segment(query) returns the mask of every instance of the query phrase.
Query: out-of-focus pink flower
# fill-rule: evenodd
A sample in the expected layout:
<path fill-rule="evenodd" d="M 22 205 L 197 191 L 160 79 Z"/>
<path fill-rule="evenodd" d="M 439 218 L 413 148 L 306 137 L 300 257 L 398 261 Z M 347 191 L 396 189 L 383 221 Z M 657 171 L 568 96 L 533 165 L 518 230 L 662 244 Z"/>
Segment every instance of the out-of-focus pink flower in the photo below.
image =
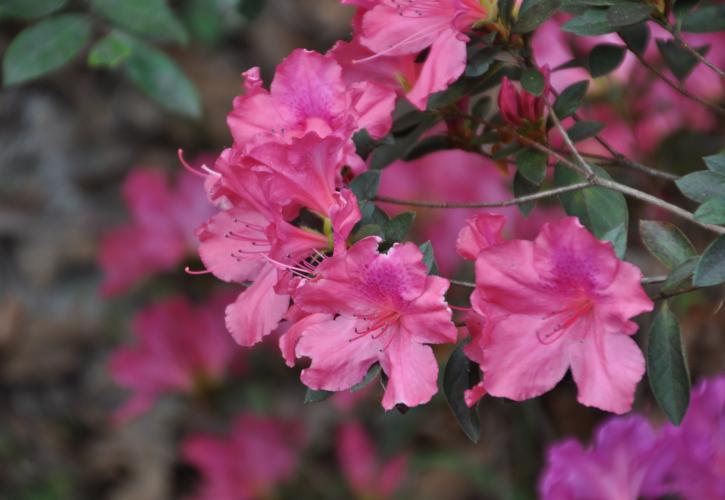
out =
<path fill-rule="evenodd" d="M 487 10 L 479 0 L 442 0 L 434 2 L 426 0 L 412 0 L 401 2 L 393 0 L 381 0 L 363 15 L 360 42 L 374 53 L 368 60 L 372 60 L 379 56 L 396 56 L 417 54 L 428 48 L 430 50 L 417 78 L 417 84 L 407 95 L 409 101 L 418 108 L 424 109 L 429 95 L 437 91 L 444 90 L 464 72 L 466 61 L 466 43 L 468 39 L 464 32 L 470 31 L 475 25 L 494 19 L 496 14 L 490 6 Z"/>
<path fill-rule="evenodd" d="M 611 418 L 600 427 L 590 448 L 584 449 L 578 441 L 569 439 L 555 445 L 548 451 L 546 468 L 543 473 L 539 486 L 540 496 L 543 500 L 571 500 L 586 499 L 609 500 L 635 500 L 639 498 L 653 498 L 650 494 L 650 488 L 656 474 L 655 459 L 658 455 L 664 453 L 671 454 L 672 450 L 660 446 L 655 433 L 645 418 L 634 416 Z M 699 498 L 717 498 L 704 496 Z"/>
<path fill-rule="evenodd" d="M 200 180 L 186 171 L 178 174 L 175 185 L 170 185 L 168 176 L 158 169 L 137 168 L 130 172 L 123 185 L 122 194 L 131 215 L 132 221 L 108 232 L 101 242 L 98 259 L 104 274 L 101 292 L 108 297 L 124 292 L 141 280 L 156 273 L 170 270 L 179 265 L 186 254 L 195 248 L 193 229 L 213 212 L 213 207 L 205 197 Z"/>
<path fill-rule="evenodd" d="M 477 154 L 458 150 L 436 151 L 415 161 L 398 161 L 383 170 L 379 194 L 396 198 L 456 202 L 469 202 L 500 201 L 514 197 L 510 190 L 512 175 L 500 171 L 492 161 Z M 564 215 L 560 207 L 539 205 L 528 217 L 524 217 L 516 207 L 480 209 L 417 209 L 414 230 L 421 241 L 430 240 L 433 246 L 438 264 L 443 275 L 452 275 L 462 263 L 454 245 L 461 227 L 465 225 L 466 220 L 484 212 L 490 212 L 505 215 L 507 220 L 506 235 L 511 237 L 528 238 L 535 236 L 544 222 L 556 219 Z M 392 215 L 402 210 L 395 205 L 385 205 L 385 210 Z"/>
<path fill-rule="evenodd" d="M 247 414 L 243 414 L 236 419 L 230 435 L 224 437 L 202 434 L 191 435 L 185 439 L 182 445 L 183 458 L 200 470 L 202 479 L 196 498 L 200 500 L 252 500 L 262 498 L 270 498 L 277 486 L 282 482 L 291 478 L 295 474 L 304 437 L 300 426 L 273 418 Z"/>
<path fill-rule="evenodd" d="M 701 381 L 693 390 L 689 408 L 679 428 L 669 424 L 663 430 L 663 444 L 670 452 L 669 468 L 663 479 L 666 491 L 677 493 L 688 500 L 725 498 L 725 375 Z"/>
<path fill-rule="evenodd" d="M 309 388 L 336 391 L 348 389 L 362 380 L 371 366 L 378 361 L 389 379 L 382 403 L 387 411 L 400 403 L 410 406 L 426 403 L 437 391 L 438 366 L 432 350 L 427 344 L 449 343 L 457 341 L 457 333 L 444 297 L 450 282 L 437 276 L 428 276 L 422 253 L 413 243 L 396 244 L 385 254 L 378 253 L 378 238 L 368 237 L 354 244 L 347 253 L 324 260 L 315 271 L 316 277 L 305 282 L 294 295 L 296 304 L 305 311 L 317 314 L 317 319 L 301 332 L 296 351 L 298 357 L 306 356 L 312 359 L 310 367 L 302 371 L 301 379 Z"/>
<path fill-rule="evenodd" d="M 541 69 L 545 82 L 544 89 L 541 96 L 536 96 L 524 90 L 519 91 L 507 77 L 504 77 L 499 91 L 498 100 L 499 109 L 503 119 L 512 125 L 518 128 L 525 128 L 531 131 L 540 131 L 545 127 L 546 109 L 546 100 L 550 90 L 549 78 L 550 72 L 548 65 L 544 65 Z"/>
<path fill-rule="evenodd" d="M 337 439 L 337 456 L 343 473 L 356 498 L 368 500 L 384 500 L 392 498 L 403 482 L 407 466 L 407 457 L 403 455 L 396 455 L 384 463 L 377 457 L 373 443 L 361 425 L 356 422 L 350 422 L 342 425 L 338 432 Z"/>
<path fill-rule="evenodd" d="M 618 414 L 631 410 L 636 385 L 644 373 L 644 361 L 641 351 L 631 338 L 638 326 L 629 319 L 654 307 L 641 286 L 642 273 L 635 265 L 618 260 L 610 243 L 599 241 L 571 216 L 545 225 L 535 241 L 515 240 L 490 247 L 480 253 L 476 261 L 476 289 L 470 298 L 474 310 L 485 318 L 490 330 L 484 337 L 482 367 L 485 389 L 491 394 L 519 401 L 537 396 L 553 388 L 570 368 L 578 388 L 578 402 Z"/>
<path fill-rule="evenodd" d="M 219 295 L 206 303 L 194 306 L 183 297 L 174 297 L 153 305 L 138 313 L 133 322 L 133 329 L 136 339 L 136 345 L 117 348 L 110 358 L 110 371 L 115 382 L 122 387 L 133 391 L 133 396 L 116 412 L 115 417 L 118 421 L 125 421 L 148 410 L 160 395 L 177 391 L 184 392 L 202 391 L 219 382 L 237 360 L 239 353 L 223 327 L 222 312 L 229 299 L 227 295 Z"/>

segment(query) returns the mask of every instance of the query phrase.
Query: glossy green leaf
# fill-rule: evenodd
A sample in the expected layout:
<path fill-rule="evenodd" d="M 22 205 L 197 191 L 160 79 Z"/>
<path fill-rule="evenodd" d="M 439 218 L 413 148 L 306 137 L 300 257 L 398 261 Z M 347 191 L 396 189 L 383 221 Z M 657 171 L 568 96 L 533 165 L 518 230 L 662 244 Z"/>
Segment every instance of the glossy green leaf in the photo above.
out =
<path fill-rule="evenodd" d="M 649 42 L 650 36 L 650 30 L 645 22 L 641 22 L 621 29 L 618 32 L 619 37 L 623 40 L 629 49 L 638 54 L 644 54 Z"/>
<path fill-rule="evenodd" d="M 0 3 L 0 18 L 6 17 L 28 19 L 35 18 L 48 15 L 62 8 L 67 2 L 67 0 L 2 0 Z"/>
<path fill-rule="evenodd" d="M 607 10 L 607 19 L 612 27 L 618 29 L 644 21 L 650 18 L 653 11 L 653 6 L 647 3 L 630 2 L 626 1 L 616 3 Z"/>
<path fill-rule="evenodd" d="M 589 82 L 584 80 L 573 84 L 564 89 L 556 100 L 553 107 L 554 111 L 559 118 L 562 119 L 575 113 L 580 106 L 586 94 L 588 88 Z"/>
<path fill-rule="evenodd" d="M 626 253 L 627 235 L 627 226 L 623 223 L 611 229 L 602 235 L 601 240 L 611 242 L 616 254 L 618 258 L 623 259 Z"/>
<path fill-rule="evenodd" d="M 578 142 L 598 135 L 604 128 L 604 123 L 593 121 L 578 121 L 567 130 L 567 134 L 573 142 Z"/>
<path fill-rule="evenodd" d="M 350 182 L 349 187 L 358 199 L 359 200 L 370 200 L 376 197 L 380 185 L 381 173 L 375 170 L 371 170 L 362 173 L 356 177 Z"/>
<path fill-rule="evenodd" d="M 140 89 L 148 96 L 163 107 L 173 112 L 189 117 L 196 118 L 201 115 L 201 104 L 199 96 L 193 84 L 173 60 L 160 51 L 138 41 L 134 41 L 132 54 L 122 65 L 125 75 Z"/>
<path fill-rule="evenodd" d="M 695 218 L 701 222 L 711 224 L 725 224 L 725 195 L 717 198 L 713 198 L 708 200 L 698 207 L 695 213 Z"/>
<path fill-rule="evenodd" d="M 687 78 L 699 62 L 691 53 L 672 40 L 665 40 L 657 39 L 657 46 L 663 58 L 665 63 L 673 75 L 681 81 Z M 702 55 L 706 55 L 709 50 L 709 46 L 694 47 Z"/>
<path fill-rule="evenodd" d="M 562 0 L 536 0 L 530 2 L 526 8 L 522 8 L 512 28 L 512 33 L 527 33 L 533 31 L 545 21 L 551 17 L 561 5 Z"/>
<path fill-rule="evenodd" d="M 133 52 L 133 44 L 126 35 L 114 30 L 109 34 L 96 42 L 92 47 L 88 56 L 88 65 L 92 67 L 116 67 L 130 57 Z"/>
<path fill-rule="evenodd" d="M 592 77 L 599 77 L 607 74 L 615 70 L 623 62 L 626 50 L 623 46 L 605 43 L 596 46 L 592 49 L 589 55 L 588 62 L 589 71 Z"/>
<path fill-rule="evenodd" d="M 540 96 L 543 92 L 545 87 L 545 80 L 543 75 L 538 70 L 531 68 L 527 68 L 522 73 L 520 80 L 522 87 L 528 92 L 536 96 Z"/>
<path fill-rule="evenodd" d="M 306 392 L 304 400 L 304 404 L 314 403 L 323 401 L 335 394 L 331 391 L 319 390 L 315 390 L 308 388 Z"/>
<path fill-rule="evenodd" d="M 612 241 L 618 255 L 625 255 L 627 241 L 625 230 L 625 237 L 621 237 L 621 231 L 611 232 L 620 226 L 627 228 L 629 215 L 625 198 L 621 193 L 598 187 L 592 187 L 568 193 L 564 193 L 559 196 L 567 214 L 577 216 L 582 224 L 586 227 L 599 239 L 611 238 L 613 235 L 617 235 L 616 241 Z M 554 180 L 556 186 L 564 186 L 584 181 L 580 174 L 562 165 L 556 165 Z M 597 176 L 611 179 L 607 172 L 597 166 L 593 166 Z"/>
<path fill-rule="evenodd" d="M 479 373 L 478 367 L 468 359 L 463 351 L 463 346 L 459 344 L 453 352 L 446 365 L 443 378 L 443 388 L 446 399 L 459 425 L 469 439 L 476 444 L 480 438 L 480 424 L 476 408 L 470 408 L 466 405 L 464 395 L 465 391 L 475 384 Z"/>
<path fill-rule="evenodd" d="M 87 16 L 76 14 L 65 14 L 45 19 L 20 32 L 11 42 L 6 51 L 3 60 L 3 80 L 5 85 L 19 84 L 39 77 L 61 67 L 76 57 L 90 39 L 91 31 L 91 22 Z"/>
<path fill-rule="evenodd" d="M 571 19 L 563 24 L 561 28 L 563 31 L 583 36 L 596 36 L 616 31 L 611 25 L 607 17 L 607 11 L 603 9 L 590 9 L 582 14 Z"/>
<path fill-rule="evenodd" d="M 412 227 L 416 214 L 415 212 L 404 212 L 399 214 L 387 222 L 384 227 L 385 239 L 391 242 L 399 242 L 404 239 Z"/>
<path fill-rule="evenodd" d="M 698 171 L 687 175 L 681 178 L 676 181 L 677 186 L 684 195 L 693 200 L 702 203 L 712 198 L 716 198 L 722 196 L 725 191 L 725 175 L 710 171 Z"/>
<path fill-rule="evenodd" d="M 712 32 L 725 31 L 725 3 L 718 5 L 709 5 L 703 6 L 696 10 L 688 13 L 682 20 L 681 29 L 686 32 L 697 33 L 708 33 Z"/>
<path fill-rule="evenodd" d="M 688 285 L 689 282 L 699 261 L 699 256 L 694 256 L 674 267 L 663 284 L 662 287 L 662 291 L 667 293 L 676 291 Z"/>
<path fill-rule="evenodd" d="M 530 182 L 538 186 L 544 181 L 546 175 L 548 155 L 538 150 L 531 148 L 527 148 L 522 150 L 516 155 L 515 159 L 517 170 Z"/>
<path fill-rule="evenodd" d="M 423 260 L 426 265 L 429 274 L 435 275 L 439 274 L 439 269 L 435 257 L 433 247 L 430 241 L 427 241 L 419 246 L 419 247 L 423 255 Z"/>
<path fill-rule="evenodd" d="M 438 118 L 435 114 L 427 112 L 416 112 L 412 130 L 406 130 L 404 134 L 389 137 L 387 141 L 383 143 L 379 146 L 371 153 L 370 166 L 372 170 L 379 170 L 384 168 L 396 160 L 403 158 L 416 146 L 416 144 L 423 134 L 438 122 Z M 392 133 L 397 134 L 397 129 L 401 124 L 397 120 Z"/>
<path fill-rule="evenodd" d="M 693 283 L 696 286 L 701 287 L 718 285 L 725 282 L 725 235 L 722 235 L 713 241 L 706 249 L 703 253 L 694 272 Z"/>
<path fill-rule="evenodd" d="M 703 158 L 706 165 L 709 170 L 725 175 L 725 153 L 719 153 L 719 154 L 708 156 Z"/>
<path fill-rule="evenodd" d="M 106 18 L 115 25 L 128 31 L 152 40 L 163 41 L 172 41 L 184 43 L 188 40 L 188 35 L 183 25 L 176 17 L 174 13 L 165 0 L 90 0 L 93 9 Z"/>
<path fill-rule="evenodd" d="M 639 221 L 639 229 L 642 240 L 647 249 L 668 269 L 672 269 L 687 260 L 697 255 L 697 253 L 693 245 L 680 229 L 668 222 L 645 220 Z"/>
<path fill-rule="evenodd" d="M 678 426 L 682 420 L 689 404 L 691 383 L 679 327 L 678 318 L 672 313 L 666 300 L 662 305 L 650 329 L 647 348 L 647 367 L 649 383 L 656 400 L 671 422 Z"/>

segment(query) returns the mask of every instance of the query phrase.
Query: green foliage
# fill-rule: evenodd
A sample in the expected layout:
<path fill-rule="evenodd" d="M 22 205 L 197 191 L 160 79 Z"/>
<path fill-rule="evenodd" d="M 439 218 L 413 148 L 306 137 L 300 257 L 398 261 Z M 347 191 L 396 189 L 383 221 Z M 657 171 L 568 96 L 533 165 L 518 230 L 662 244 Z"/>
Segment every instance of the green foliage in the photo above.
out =
<path fill-rule="evenodd" d="M 583 36 L 597 36 L 615 31 L 612 27 L 607 17 L 607 11 L 603 9 L 589 9 L 582 14 L 571 19 L 562 25 L 561 29 L 563 31 Z"/>
<path fill-rule="evenodd" d="M 628 225 L 628 209 L 624 196 L 618 192 L 598 187 L 592 187 L 559 195 L 565 210 L 570 215 L 577 216 L 583 225 L 589 229 L 597 238 L 610 241 L 615 245 L 615 250 L 618 256 L 623 256 L 626 250 L 626 229 Z M 578 173 L 560 164 L 556 166 L 554 179 L 556 186 L 564 186 L 584 181 L 583 177 Z M 597 176 L 608 179 L 612 179 L 603 169 L 593 166 L 594 170 Z M 622 229 L 618 229 L 621 225 L 624 230 L 624 237 L 622 237 Z"/>
<path fill-rule="evenodd" d="M 622 63 L 627 49 L 619 45 L 605 43 L 595 46 L 591 51 L 588 58 L 588 63 L 589 71 L 592 77 L 598 77 L 603 76 L 615 70 Z"/>
<path fill-rule="evenodd" d="M 536 149 L 531 148 L 527 148 L 520 151 L 516 156 L 515 160 L 518 172 L 528 181 L 537 186 L 541 185 L 545 178 L 546 174 L 548 155 Z"/>
<path fill-rule="evenodd" d="M 667 300 L 662 305 L 650 329 L 647 350 L 647 367 L 650 386 L 657 401 L 671 422 L 677 425 L 681 422 L 689 404 L 691 383 L 677 318 L 670 309 Z"/>
<path fill-rule="evenodd" d="M 680 229 L 668 222 L 645 220 L 639 221 L 639 229 L 642 240 L 645 246 L 667 269 L 672 269 L 698 254 L 692 244 Z"/>
<path fill-rule="evenodd" d="M 66 4 L 68 0 L 3 0 L 0 4 L 0 19 L 4 17 L 13 18 L 29 19 L 41 17 L 52 13 L 60 9 Z"/>
<path fill-rule="evenodd" d="M 543 75 L 535 69 L 531 68 L 527 68 L 522 73 L 520 80 L 522 87 L 528 92 L 536 96 L 540 96 L 543 92 L 545 87 L 545 80 Z"/>
<path fill-rule="evenodd" d="M 653 11 L 653 6 L 645 2 L 633 2 L 626 1 L 622 2 L 618 2 L 611 6 L 607 11 L 607 19 L 614 31 L 627 26 L 633 25 L 645 20 L 649 19 Z"/>
<path fill-rule="evenodd" d="M 443 378 L 443 391 L 454 416 L 461 428 L 469 439 L 476 444 L 480 438 L 480 424 L 476 408 L 470 408 L 465 404 L 464 392 L 477 383 L 480 373 L 476 364 L 468 360 L 463 350 L 463 345 L 459 345 L 452 353 L 446 365 Z"/>
<path fill-rule="evenodd" d="M 350 182 L 349 187 L 358 199 L 359 200 L 370 200 L 376 197 L 379 188 L 381 176 L 379 171 L 372 170 L 364 172 L 356 177 Z"/>
<path fill-rule="evenodd" d="M 698 262 L 699 262 L 699 256 L 694 256 L 681 263 L 672 269 L 666 280 L 662 286 L 662 291 L 668 293 L 677 291 L 688 285 Z"/>
<path fill-rule="evenodd" d="M 702 287 L 718 285 L 725 282 L 725 235 L 722 235 L 713 241 L 706 249 L 703 253 L 695 269 L 693 283 L 695 286 Z"/>
<path fill-rule="evenodd" d="M 725 193 L 725 175 L 719 173 L 714 171 L 696 171 L 681 178 L 676 181 L 677 186 L 684 195 L 693 200 L 701 203 L 721 196 Z"/>
<path fill-rule="evenodd" d="M 699 206 L 695 213 L 695 218 L 701 222 L 711 224 L 725 224 L 725 196 L 718 197 L 709 199 Z"/>
<path fill-rule="evenodd" d="M 562 0 L 531 0 L 527 5 L 523 6 L 512 28 L 512 33 L 527 33 L 534 30 L 553 15 L 562 4 Z"/>
<path fill-rule="evenodd" d="M 423 255 L 423 260 L 426 265 L 429 274 L 435 275 L 439 274 L 439 269 L 435 258 L 434 251 L 432 245 L 430 241 L 427 241 L 419 246 L 419 247 Z"/>
<path fill-rule="evenodd" d="M 681 27 L 682 31 L 696 33 L 707 33 L 712 32 L 725 31 L 725 3 L 718 5 L 711 5 L 703 6 L 693 11 L 686 14 L 682 20 Z"/>
<path fill-rule="evenodd" d="M 644 54 L 649 42 L 650 36 L 650 30 L 645 22 L 641 22 L 624 28 L 618 31 L 619 37 L 624 41 L 628 48 L 637 54 Z"/>
<path fill-rule="evenodd" d="M 604 128 L 604 124 L 596 121 L 578 121 L 567 130 L 567 134 L 572 141 L 573 142 L 578 142 L 598 135 Z"/>
<path fill-rule="evenodd" d="M 139 41 L 132 41 L 132 55 L 126 59 L 122 67 L 126 76 L 148 96 L 163 107 L 169 110 L 191 118 L 198 118 L 201 113 L 201 104 L 199 96 L 191 81 L 185 75 L 173 60 L 160 51 Z"/>
<path fill-rule="evenodd" d="M 416 213 L 414 212 L 403 212 L 388 221 L 383 227 L 385 239 L 390 242 L 399 242 L 403 240 L 410 230 L 415 219 Z"/>
<path fill-rule="evenodd" d="M 525 178 L 522 173 L 517 171 L 514 177 L 513 186 L 513 193 L 516 198 L 532 194 L 533 194 L 539 191 L 539 185 L 533 183 Z M 535 200 L 523 203 L 519 203 L 518 207 L 520 211 L 524 216 L 528 216 L 534 208 L 536 204 Z"/>
<path fill-rule="evenodd" d="M 699 62 L 697 58 L 676 42 L 672 40 L 665 40 L 657 39 L 657 46 L 667 67 L 676 78 L 681 81 L 686 79 Z M 707 54 L 709 50 L 709 46 L 702 46 L 694 49 L 703 56 Z"/>
<path fill-rule="evenodd" d="M 45 19 L 20 32 L 11 42 L 3 58 L 3 80 L 5 85 L 19 84 L 39 77 L 61 67 L 75 58 L 89 41 L 91 33 L 91 23 L 89 17 L 78 14 L 65 14 Z"/>
<path fill-rule="evenodd" d="M 134 34 L 156 41 L 170 41 L 184 43 L 188 42 L 188 35 L 183 25 L 177 18 L 165 0 L 90 0 L 93 8 L 115 25 Z"/>
<path fill-rule="evenodd" d="M 314 403 L 323 401 L 335 394 L 331 391 L 319 390 L 315 390 L 308 388 L 305 393 L 304 404 Z"/>
<path fill-rule="evenodd" d="M 88 56 L 88 65 L 91 67 L 102 67 L 115 68 L 128 59 L 133 54 L 133 42 L 124 34 L 117 30 L 115 30 L 95 43 L 91 49 Z"/>
<path fill-rule="evenodd" d="M 437 123 L 438 119 L 435 114 L 428 112 L 414 111 L 401 118 L 402 122 L 396 121 L 393 130 L 384 143 L 373 151 L 370 166 L 374 170 L 379 170 L 384 168 L 396 160 L 403 158 L 412 151 L 423 134 Z M 399 131 L 402 124 L 409 119 L 415 126 L 411 129 L 403 128 L 404 131 L 397 133 L 396 126 Z"/>
<path fill-rule="evenodd" d="M 560 119 L 567 117 L 574 114 L 580 106 L 586 94 L 588 88 L 589 82 L 585 80 L 577 82 L 564 89 L 556 100 L 553 106 L 553 110 Z"/>

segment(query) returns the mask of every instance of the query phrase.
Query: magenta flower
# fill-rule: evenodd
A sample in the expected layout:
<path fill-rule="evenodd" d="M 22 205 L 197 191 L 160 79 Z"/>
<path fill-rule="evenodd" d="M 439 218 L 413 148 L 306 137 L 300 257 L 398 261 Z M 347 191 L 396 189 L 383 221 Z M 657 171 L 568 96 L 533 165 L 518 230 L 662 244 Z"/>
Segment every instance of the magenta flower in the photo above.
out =
<path fill-rule="evenodd" d="M 368 500 L 384 500 L 392 498 L 403 482 L 407 466 L 407 457 L 403 455 L 396 455 L 384 463 L 378 458 L 372 441 L 361 425 L 356 422 L 350 422 L 342 425 L 337 434 L 337 455 L 343 474 L 356 498 Z"/>
<path fill-rule="evenodd" d="M 202 477 L 202 482 L 195 498 L 199 500 L 250 500 L 262 498 L 270 498 L 278 484 L 293 477 L 298 465 L 299 455 L 304 439 L 299 425 L 272 418 L 247 414 L 243 414 L 236 419 L 230 435 L 224 437 L 202 434 L 196 434 L 186 438 L 181 446 L 184 459 L 200 470 Z"/>
<path fill-rule="evenodd" d="M 362 7 L 377 4 L 363 15 L 361 43 L 367 47 L 378 56 L 394 56 L 417 54 L 429 47 L 430 51 L 418 77 L 419 84 L 407 96 L 409 101 L 418 108 L 424 109 L 429 95 L 446 88 L 463 73 L 466 63 L 466 44 L 469 39 L 465 34 L 477 25 L 494 19 L 496 15 L 495 8 L 485 8 L 480 0 L 406 0 L 402 1 L 390 0 L 379 0 L 375 2 L 365 2 Z"/>
<path fill-rule="evenodd" d="M 506 221 L 506 217 L 500 214 L 484 213 L 473 218 L 466 220 L 466 226 L 460 232 L 456 244 L 456 249 L 460 256 L 468 260 L 475 260 L 480 252 L 492 246 L 504 242 L 502 234 Z"/>
<path fill-rule="evenodd" d="M 725 376 L 720 376 L 702 381 L 693 389 L 689 408 L 679 428 L 669 424 L 663 430 L 663 441 L 671 458 L 670 466 L 663 480 L 667 490 L 678 493 L 688 500 L 725 498 Z"/>
<path fill-rule="evenodd" d="M 653 309 L 653 304 L 640 285 L 642 275 L 638 267 L 617 259 L 611 244 L 599 241 L 573 217 L 545 225 L 535 241 L 515 240 L 490 247 L 479 254 L 476 261 L 476 289 L 470 298 L 474 309 L 485 318 L 489 334 L 483 336 L 481 368 L 484 373 L 484 385 L 489 394 L 519 401 L 537 396 L 553 388 L 570 368 L 578 388 L 578 402 L 618 414 L 631 410 L 636 384 L 644 374 L 644 361 L 641 351 L 631 337 L 638 327 L 630 318 Z"/>
<path fill-rule="evenodd" d="M 180 173 L 174 186 L 170 185 L 168 177 L 161 170 L 137 168 L 131 171 L 124 182 L 122 190 L 123 197 L 132 217 L 132 221 L 110 231 L 104 237 L 101 243 L 98 259 L 104 274 L 101 290 L 104 296 L 109 297 L 124 292 L 141 280 L 156 273 L 168 271 L 181 264 L 184 256 L 195 248 L 193 229 L 213 212 L 213 206 L 206 200 L 199 180 L 187 172 Z"/>
<path fill-rule="evenodd" d="M 347 389 L 360 382 L 373 364 L 378 361 L 389 379 L 382 402 L 385 409 L 392 409 L 397 403 L 412 406 L 425 403 L 437 392 L 438 365 L 432 350 L 427 344 L 456 342 L 457 332 L 451 320 L 451 311 L 443 298 L 449 284 L 444 278 L 427 275 L 422 253 L 411 243 L 394 245 L 386 254 L 377 253 L 378 238 L 368 237 L 353 245 L 346 253 L 324 260 L 315 271 L 316 277 L 304 283 L 294 295 L 295 303 L 306 312 L 318 314 L 309 326 L 299 333 L 296 355 L 312 358 L 311 366 L 302 372 L 301 379 L 309 388 L 336 391 Z"/>
<path fill-rule="evenodd" d="M 133 322 L 133 330 L 136 337 L 136 345 L 117 348 L 110 358 L 111 376 L 118 385 L 134 392 L 132 398 L 114 414 L 118 421 L 125 421 L 148 410 L 160 395 L 173 392 L 187 392 L 202 391 L 219 382 L 237 360 L 239 353 L 225 331 L 221 312 L 228 301 L 227 297 L 219 296 L 204 304 L 195 307 L 182 297 L 174 297 L 155 304 L 138 313 Z"/>
<path fill-rule="evenodd" d="M 553 446 L 547 453 L 547 464 L 539 483 L 540 497 L 544 500 L 567 500 L 586 499 L 609 500 L 635 500 L 639 498 L 653 498 L 652 493 L 659 472 L 656 466 L 656 457 L 663 453 L 669 454 L 669 450 L 659 445 L 656 435 L 646 419 L 640 416 L 629 416 L 624 418 L 612 418 L 600 427 L 590 448 L 585 450 L 579 442 L 573 439 L 568 439 Z"/>

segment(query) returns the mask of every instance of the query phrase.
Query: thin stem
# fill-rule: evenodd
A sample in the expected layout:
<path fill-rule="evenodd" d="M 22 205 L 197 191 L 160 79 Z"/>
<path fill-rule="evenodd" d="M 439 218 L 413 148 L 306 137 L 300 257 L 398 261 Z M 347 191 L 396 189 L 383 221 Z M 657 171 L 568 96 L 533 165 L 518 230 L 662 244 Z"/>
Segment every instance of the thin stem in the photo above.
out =
<path fill-rule="evenodd" d="M 550 117 L 561 134 L 565 143 L 572 153 L 580 166 L 587 174 L 587 180 L 591 181 L 595 176 L 594 172 L 591 166 L 586 162 L 578 151 L 573 142 L 564 128 L 554 110 L 552 105 L 547 101 L 547 105 L 549 108 Z"/>
<path fill-rule="evenodd" d="M 656 177 L 671 181 L 679 180 L 680 176 L 668 172 L 664 172 L 631 160 L 615 150 L 607 147 L 608 143 L 596 135 L 595 139 L 606 148 L 612 154 L 612 158 L 600 155 L 583 153 L 583 156 L 590 159 L 607 163 L 614 166 L 628 167 L 646 174 Z"/>
<path fill-rule="evenodd" d="M 533 194 L 495 202 L 441 202 L 421 200 L 408 200 L 379 195 L 373 200 L 376 201 L 398 205 L 426 208 L 456 209 L 463 208 L 485 208 L 504 207 L 521 204 L 546 198 L 569 192 L 591 187 L 590 182 L 581 182 Z"/>
<path fill-rule="evenodd" d="M 642 284 L 655 284 L 660 283 L 666 281 L 668 276 L 666 275 L 658 275 L 660 276 L 644 277 L 641 281 Z"/>
<path fill-rule="evenodd" d="M 464 287 L 472 288 L 476 288 L 476 284 L 472 282 L 462 281 L 463 280 L 448 279 L 448 281 L 452 284 Z"/>
<path fill-rule="evenodd" d="M 704 100 L 692 94 L 681 85 L 678 85 L 674 83 L 636 51 L 622 39 L 627 47 L 635 56 L 640 62 L 644 66 L 677 92 L 684 96 L 716 111 L 721 114 L 725 114 L 725 109 L 713 103 Z"/>

